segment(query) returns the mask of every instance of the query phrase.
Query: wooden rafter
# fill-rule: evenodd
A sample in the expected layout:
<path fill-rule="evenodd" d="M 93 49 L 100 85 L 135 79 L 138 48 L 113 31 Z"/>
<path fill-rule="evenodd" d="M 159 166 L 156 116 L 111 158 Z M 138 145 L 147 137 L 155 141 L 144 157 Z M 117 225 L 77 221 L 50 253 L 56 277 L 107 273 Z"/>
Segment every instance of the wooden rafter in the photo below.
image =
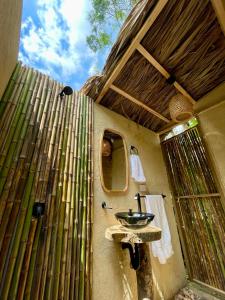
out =
<path fill-rule="evenodd" d="M 216 14 L 218 20 L 222 30 L 225 36 L 225 0 L 211 0 L 212 5 Z"/>
<path fill-rule="evenodd" d="M 167 0 L 159 0 L 152 12 L 149 16 L 140 30 L 135 37 L 123 56 L 118 63 L 109 77 L 99 95 L 97 99 L 96 98 L 96 103 L 99 103 L 106 93 L 110 87 L 113 82 L 116 78 L 131 56 L 136 49 L 136 47 L 140 42 L 154 22 L 167 3 L 169 1 Z"/>
<path fill-rule="evenodd" d="M 141 107 L 155 116 L 159 118 L 165 122 L 168 123 L 171 121 L 165 117 L 148 106 L 141 101 L 137 99 L 121 89 L 117 87 L 113 84 L 111 84 L 110 87 L 110 89 L 114 90 L 116 92 L 132 102 Z"/>
<path fill-rule="evenodd" d="M 156 69 L 167 79 L 171 76 L 164 68 L 149 52 L 140 44 L 138 44 L 136 48 Z M 195 101 L 187 91 L 176 81 L 173 84 L 176 89 L 182 94 L 188 98 L 192 104 L 193 104 L 197 103 Z"/>
<path fill-rule="evenodd" d="M 162 127 L 161 129 L 156 132 L 158 135 L 161 135 L 167 132 L 168 132 L 178 125 L 180 124 L 173 121 L 171 121 L 171 122 Z"/>

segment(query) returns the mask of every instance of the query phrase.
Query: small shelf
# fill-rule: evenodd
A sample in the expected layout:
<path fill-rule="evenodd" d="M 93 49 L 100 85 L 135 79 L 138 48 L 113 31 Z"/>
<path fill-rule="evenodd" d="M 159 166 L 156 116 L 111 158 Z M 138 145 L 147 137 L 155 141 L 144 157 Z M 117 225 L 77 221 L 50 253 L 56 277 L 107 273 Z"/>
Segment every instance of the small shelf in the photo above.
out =
<path fill-rule="evenodd" d="M 113 240 L 117 242 L 132 243 L 146 243 L 158 240 L 162 239 L 161 238 L 161 229 L 150 225 L 140 229 L 130 229 L 125 227 L 121 225 L 113 225 L 115 226 L 108 227 L 105 232 L 105 237 L 110 240 L 112 241 Z"/>

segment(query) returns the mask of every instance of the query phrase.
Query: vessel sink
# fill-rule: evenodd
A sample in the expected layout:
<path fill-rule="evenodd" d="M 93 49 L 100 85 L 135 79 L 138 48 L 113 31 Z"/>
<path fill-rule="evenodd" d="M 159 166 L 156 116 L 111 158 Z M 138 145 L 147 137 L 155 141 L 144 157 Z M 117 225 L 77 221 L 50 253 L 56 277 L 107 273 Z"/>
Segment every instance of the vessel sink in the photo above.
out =
<path fill-rule="evenodd" d="M 132 210 L 129 210 L 129 212 L 119 212 L 115 214 L 116 219 L 124 226 L 130 228 L 139 229 L 137 228 L 142 228 L 146 226 L 154 219 L 154 215 L 150 213 L 136 212 L 132 212 Z"/>

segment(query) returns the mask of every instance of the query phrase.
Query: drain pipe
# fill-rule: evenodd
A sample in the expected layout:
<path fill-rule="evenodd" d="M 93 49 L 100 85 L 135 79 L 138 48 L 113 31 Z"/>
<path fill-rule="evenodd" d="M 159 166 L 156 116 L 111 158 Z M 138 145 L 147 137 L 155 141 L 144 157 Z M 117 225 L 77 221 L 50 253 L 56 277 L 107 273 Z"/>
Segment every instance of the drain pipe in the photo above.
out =
<path fill-rule="evenodd" d="M 137 270 L 139 268 L 140 264 L 140 253 L 139 249 L 140 245 L 136 243 L 135 243 L 133 248 L 132 244 L 128 243 L 122 243 L 122 249 L 125 250 L 123 249 L 128 249 L 129 251 L 130 257 L 130 261 L 131 267 L 135 270 Z"/>

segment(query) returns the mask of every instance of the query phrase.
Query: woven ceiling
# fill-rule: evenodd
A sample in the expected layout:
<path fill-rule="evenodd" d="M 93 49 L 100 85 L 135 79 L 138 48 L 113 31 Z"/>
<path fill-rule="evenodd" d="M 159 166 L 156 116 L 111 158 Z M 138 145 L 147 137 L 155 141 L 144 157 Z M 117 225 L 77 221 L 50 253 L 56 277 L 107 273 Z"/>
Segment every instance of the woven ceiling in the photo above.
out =
<path fill-rule="evenodd" d="M 102 105 L 156 132 L 161 130 L 171 122 L 168 110 L 168 103 L 172 96 L 179 92 L 187 95 L 192 102 L 197 101 L 210 91 L 225 81 L 225 38 L 210 0 L 145 0 L 139 2 L 128 17 L 119 35 L 118 39 L 112 48 L 101 76 L 96 76 L 89 79 L 82 88 L 83 92 Z M 168 78 L 173 80 L 168 84 Z"/>

